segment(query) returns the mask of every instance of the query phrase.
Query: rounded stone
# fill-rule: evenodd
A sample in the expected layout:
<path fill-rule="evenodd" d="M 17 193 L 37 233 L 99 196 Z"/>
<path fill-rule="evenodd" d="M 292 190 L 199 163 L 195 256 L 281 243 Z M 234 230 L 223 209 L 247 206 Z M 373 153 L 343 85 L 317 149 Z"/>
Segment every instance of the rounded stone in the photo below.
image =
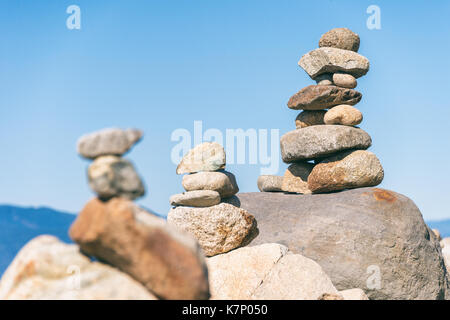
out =
<path fill-rule="evenodd" d="M 133 200 L 144 195 L 145 193 L 145 189 L 142 181 L 131 162 L 125 159 L 115 156 L 102 156 L 97 158 L 88 168 L 88 178 L 90 188 L 102 199 L 108 199 L 114 197 L 122 197 Z"/>
<path fill-rule="evenodd" d="M 170 204 L 174 206 L 182 206 L 203 207 L 209 207 L 220 203 L 221 200 L 220 195 L 218 192 L 210 190 L 197 190 L 195 191 L 190 191 L 179 194 L 176 194 L 170 197 Z"/>
<path fill-rule="evenodd" d="M 260 175 L 258 178 L 257 183 L 258 189 L 262 192 L 278 192 L 282 191 L 282 187 L 283 177 L 279 176 L 271 175 Z"/>
<path fill-rule="evenodd" d="M 192 174 L 185 175 L 182 180 L 182 185 L 186 191 L 205 190 L 211 190 L 216 191 L 220 194 L 221 198 L 227 198 L 232 196 L 236 194 L 239 190 L 236 181 L 235 177 L 232 173 L 225 171 L 218 171 L 214 172 L 200 172 Z"/>
<path fill-rule="evenodd" d="M 302 89 L 290 98 L 287 104 L 290 109 L 299 110 L 321 110 L 330 108 L 342 104 L 355 105 L 361 100 L 362 94 L 356 90 L 327 85 L 311 85 Z"/>
<path fill-rule="evenodd" d="M 357 84 L 357 82 L 356 78 L 349 74 L 341 73 L 334 73 L 332 79 L 333 83 L 337 86 L 351 89 L 356 88 Z"/>
<path fill-rule="evenodd" d="M 354 126 L 359 124 L 363 121 L 363 116 L 361 112 L 357 109 L 349 105 L 340 105 L 332 108 L 325 113 L 324 118 L 324 123 L 330 125 L 334 124 L 350 126 Z"/>
<path fill-rule="evenodd" d="M 358 51 L 360 44 L 360 38 L 358 35 L 347 28 L 335 28 L 323 34 L 319 41 L 319 47 L 332 47 L 346 50 L 350 50 L 356 52 Z"/>
<path fill-rule="evenodd" d="M 183 157 L 176 170 L 176 174 L 193 173 L 204 171 L 214 171 L 224 169 L 226 164 L 226 155 L 223 146 L 215 142 L 206 142 L 196 146 L 192 149 Z"/>
<path fill-rule="evenodd" d="M 323 110 L 305 110 L 300 113 L 297 117 L 295 121 L 296 127 L 298 129 L 308 127 L 308 126 L 321 125 L 325 124 L 324 121 L 324 117 L 327 111 Z"/>

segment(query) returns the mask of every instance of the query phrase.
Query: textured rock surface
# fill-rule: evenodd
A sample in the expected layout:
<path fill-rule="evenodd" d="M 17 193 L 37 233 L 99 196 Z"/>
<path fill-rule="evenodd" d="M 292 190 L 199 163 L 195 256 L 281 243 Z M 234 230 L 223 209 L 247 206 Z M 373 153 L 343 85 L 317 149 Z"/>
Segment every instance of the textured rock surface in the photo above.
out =
<path fill-rule="evenodd" d="M 211 190 L 216 191 L 220 194 L 221 198 L 225 198 L 230 197 L 237 193 L 238 193 L 239 189 L 237 185 L 235 177 L 232 173 L 225 171 L 218 171 L 216 172 L 201 172 L 188 175 L 185 175 L 182 180 L 182 185 L 186 191 L 203 190 Z"/>
<path fill-rule="evenodd" d="M 338 294 L 336 289 L 329 278 L 317 263 L 300 255 L 288 253 L 287 247 L 273 243 L 250 247 L 240 248 L 225 254 L 206 259 L 210 275 L 210 286 L 213 299 L 240 299 L 244 300 L 251 299 L 279 299 L 314 300 L 324 293 Z"/>
<path fill-rule="evenodd" d="M 113 198 L 107 202 L 103 202 L 95 198 L 88 202 L 71 227 L 69 233 L 72 239 L 79 244 L 82 251 L 86 254 L 107 262 L 132 276 L 159 297 L 166 299 L 208 299 L 209 293 L 206 265 L 201 251 L 195 240 L 190 236 L 181 232 L 170 226 L 162 219 L 148 213 L 128 200 L 120 198 Z"/>
<path fill-rule="evenodd" d="M 353 76 L 349 74 L 339 73 L 334 73 L 332 78 L 333 82 L 336 86 L 353 89 L 354 88 L 357 86 L 357 81 Z"/>
<path fill-rule="evenodd" d="M 299 163 L 295 163 L 290 165 L 286 171 L 283 178 L 282 189 L 283 191 L 288 192 L 304 194 L 310 194 L 311 192 L 308 187 L 308 177 L 312 170 L 315 165 L 310 163 L 304 162 Z"/>
<path fill-rule="evenodd" d="M 365 57 L 355 52 L 336 48 L 326 47 L 321 47 L 323 48 L 316 49 L 304 55 L 297 64 L 305 70 L 312 79 L 314 79 L 318 76 L 324 73 L 334 73 L 341 72 L 353 75 L 356 79 L 366 74 L 369 70 L 369 60 Z"/>
<path fill-rule="evenodd" d="M 246 300 L 250 299 L 255 290 L 260 286 L 263 280 L 269 272 L 287 251 L 287 247 L 274 243 L 269 244 L 263 244 L 259 246 L 239 248 L 228 253 L 219 255 L 206 259 L 208 267 L 209 273 L 211 296 L 212 299 L 226 300 Z"/>
<path fill-rule="evenodd" d="M 337 48 L 345 50 L 350 50 L 356 52 L 358 51 L 360 44 L 360 39 L 358 35 L 347 28 L 335 28 L 323 34 L 319 41 L 319 47 L 330 47 Z"/>
<path fill-rule="evenodd" d="M 371 152 L 363 150 L 357 150 L 355 151 L 346 151 L 328 158 L 323 159 L 320 163 L 315 166 L 308 178 L 308 187 L 311 191 L 316 193 L 321 192 L 325 192 L 336 191 L 353 188 L 375 186 L 381 183 L 384 177 L 384 170 L 378 158 Z"/>
<path fill-rule="evenodd" d="M 354 288 L 356 289 L 351 289 L 340 291 L 339 293 L 344 299 L 345 300 L 369 300 L 367 296 L 363 290 L 358 288 Z"/>
<path fill-rule="evenodd" d="M 329 277 L 317 263 L 299 254 L 285 254 L 270 271 L 261 284 L 255 291 L 252 296 L 253 299 L 286 300 L 315 300 L 324 294 L 339 294 Z"/>
<path fill-rule="evenodd" d="M 317 76 L 314 80 L 316 81 L 317 85 L 333 85 L 333 83 L 332 78 L 333 74 L 327 73 Z"/>
<path fill-rule="evenodd" d="M 133 200 L 144 195 L 145 191 L 144 185 L 131 162 L 125 159 L 115 156 L 102 156 L 97 158 L 88 168 L 88 178 L 90 187 L 101 199 L 110 199 L 108 198 L 119 196 Z"/>
<path fill-rule="evenodd" d="M 294 253 L 298 253 L 317 262 L 330 277 L 334 285 L 340 290 L 359 288 L 363 289 L 370 299 L 443 299 L 446 286 L 444 264 L 437 240 L 431 236 L 416 205 L 407 197 L 391 191 L 375 188 L 361 188 L 336 193 L 299 196 L 279 193 L 241 193 L 237 195 L 241 207 L 253 213 L 258 222 L 259 236 L 254 239 L 251 245 L 254 246 L 265 243 L 279 243 L 285 245 Z M 379 267 L 381 277 L 380 288 L 369 290 L 367 286 L 375 275 L 372 270 Z"/>
<path fill-rule="evenodd" d="M 438 229 L 432 229 L 432 230 L 436 237 L 438 241 L 441 241 L 442 240 L 441 235 Z"/>
<path fill-rule="evenodd" d="M 321 125 L 303 128 L 291 131 L 283 135 L 280 140 L 281 154 L 284 162 L 289 163 L 323 157 L 348 149 L 367 149 L 371 144 L 371 139 L 369 135 L 361 129 L 347 126 L 333 125 Z"/>
<path fill-rule="evenodd" d="M 142 131 L 135 129 L 130 129 L 124 130 L 116 128 L 108 128 L 82 136 L 78 141 L 77 146 L 77 152 L 82 156 L 89 159 L 93 159 L 100 156 L 107 155 L 122 155 L 126 152 L 136 143 L 142 138 Z"/>
<path fill-rule="evenodd" d="M 342 104 L 355 105 L 361 100 L 362 94 L 355 90 L 329 85 L 311 85 L 302 89 L 291 97 L 287 104 L 289 108 L 296 110 L 320 110 L 330 108 Z"/>
<path fill-rule="evenodd" d="M 357 109 L 349 105 L 338 105 L 328 110 L 324 116 L 324 120 L 325 124 L 336 124 L 341 125 L 354 126 L 359 124 L 363 121 L 363 116 L 361 112 Z"/>
<path fill-rule="evenodd" d="M 211 207 L 205 208 L 177 207 L 173 208 L 169 211 L 167 218 L 167 222 L 172 225 L 193 235 L 197 240 L 207 256 L 211 256 L 226 252 L 241 246 L 247 245 L 258 233 L 256 221 L 250 213 L 227 203 L 222 203 Z"/>
<path fill-rule="evenodd" d="M 176 174 L 191 173 L 206 171 L 214 171 L 224 169 L 226 164 L 226 156 L 224 148 L 219 144 L 215 142 L 205 142 L 195 147 L 188 152 L 182 159 L 176 170 Z"/>
<path fill-rule="evenodd" d="M 279 176 L 271 175 L 262 175 L 258 177 L 257 183 L 258 189 L 262 192 L 278 192 L 282 191 L 282 187 L 283 177 Z"/>
<path fill-rule="evenodd" d="M 199 190 L 193 191 L 185 192 L 181 194 L 177 194 L 170 197 L 170 204 L 174 206 L 182 206 L 203 207 L 207 207 L 219 204 L 221 200 L 219 192 L 208 190 Z"/>
<path fill-rule="evenodd" d="M 310 126 L 317 125 L 321 125 L 325 124 L 324 121 L 324 116 L 326 112 L 325 110 L 317 110 L 311 111 L 305 110 L 300 113 L 295 120 L 296 128 L 299 129 Z"/>
<path fill-rule="evenodd" d="M 63 300 L 74 299 L 78 300 L 85 299 L 90 300 L 99 299 L 103 300 L 118 299 L 157 299 L 146 288 L 129 276 L 107 265 L 97 262 L 92 262 L 79 252 L 78 246 L 63 243 L 53 236 L 44 235 L 33 239 L 22 248 L 4 274 L 0 283 L 0 300 L 8 299 L 17 300 L 21 299 L 46 300 Z"/>

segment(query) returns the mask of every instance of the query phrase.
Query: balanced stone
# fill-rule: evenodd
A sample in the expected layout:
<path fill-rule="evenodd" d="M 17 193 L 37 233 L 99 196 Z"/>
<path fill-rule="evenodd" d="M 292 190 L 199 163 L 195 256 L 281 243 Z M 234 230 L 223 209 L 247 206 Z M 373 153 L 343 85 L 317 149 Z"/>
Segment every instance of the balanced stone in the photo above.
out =
<path fill-rule="evenodd" d="M 108 128 L 82 136 L 78 141 L 77 146 L 77 152 L 82 156 L 89 159 L 93 159 L 100 156 L 109 155 L 115 155 L 119 156 L 122 155 L 126 152 L 136 143 L 141 139 L 143 134 L 142 131 L 135 129 L 130 129 L 124 130 L 116 128 Z"/>
<path fill-rule="evenodd" d="M 328 73 L 324 73 L 326 74 L 322 74 L 315 78 L 317 85 L 333 85 L 333 75 Z"/>
<path fill-rule="evenodd" d="M 319 47 L 330 47 L 353 51 L 356 52 L 358 51 L 360 44 L 360 39 L 358 35 L 347 28 L 335 28 L 323 34 L 319 41 Z"/>
<path fill-rule="evenodd" d="M 219 204 L 221 200 L 220 195 L 217 191 L 207 190 L 197 190 L 195 191 L 190 191 L 179 194 L 174 195 L 170 197 L 170 204 L 174 206 L 182 206 L 203 207 L 207 207 Z"/>
<path fill-rule="evenodd" d="M 257 183 L 258 189 L 262 192 L 278 192 L 282 191 L 282 187 L 283 177 L 279 176 L 271 175 L 260 175 L 258 178 Z"/>
<path fill-rule="evenodd" d="M 331 125 L 318 125 L 294 130 L 287 133 L 282 136 L 280 141 L 281 153 L 283 161 L 289 163 L 305 160 L 309 160 L 324 157 L 348 149 L 367 149 L 371 144 L 371 139 L 369 135 L 361 129 L 349 126 Z"/>
<path fill-rule="evenodd" d="M 216 171 L 225 168 L 226 162 L 226 157 L 224 148 L 219 144 L 215 142 L 205 142 L 197 146 L 189 151 L 182 159 L 176 170 L 176 174 L 191 173 L 206 171 Z"/>
<path fill-rule="evenodd" d="M 354 88 L 357 86 L 357 80 L 353 76 L 349 74 L 340 73 L 336 73 L 334 74 L 333 75 L 333 82 L 336 86 L 353 89 Z"/>
<path fill-rule="evenodd" d="M 237 193 L 239 189 L 237 185 L 235 177 L 232 173 L 225 171 L 218 171 L 214 172 L 200 172 L 183 176 L 182 185 L 186 191 L 205 190 L 211 190 L 216 191 L 220 194 L 221 198 L 225 198 L 230 197 Z"/>
<path fill-rule="evenodd" d="M 299 110 L 321 110 L 333 107 L 342 104 L 355 105 L 361 100 L 362 94 L 356 90 L 326 85 L 311 85 L 302 89 L 291 97 L 287 104 L 290 109 Z"/>
<path fill-rule="evenodd" d="M 92 261 L 80 252 L 77 245 L 64 243 L 49 235 L 41 235 L 31 240 L 21 249 L 5 272 L 0 282 L 0 300 L 153 300 L 158 299 L 141 284 L 128 275 L 106 264 L 96 261 Z"/>
<path fill-rule="evenodd" d="M 308 177 L 313 169 L 314 164 L 305 162 L 295 163 L 290 165 L 286 171 L 283 178 L 282 189 L 283 191 L 287 192 L 305 194 L 310 194 L 311 192 L 308 187 Z"/>
<path fill-rule="evenodd" d="M 189 235 L 167 224 L 165 220 L 157 217 L 149 213 L 128 200 L 121 198 L 114 198 L 106 202 L 93 198 L 83 209 L 71 227 L 69 233 L 70 237 L 79 245 L 83 253 L 96 258 L 118 268 L 138 281 L 157 296 L 164 299 L 209 299 L 209 289 L 206 266 L 202 252 L 197 242 Z"/>
<path fill-rule="evenodd" d="M 381 183 L 384 177 L 384 171 L 378 158 L 371 152 L 364 150 L 358 150 L 354 151 L 346 151 L 323 160 L 315 166 L 308 178 L 308 188 L 314 193 L 336 191 L 354 188 L 375 186 Z"/>
<path fill-rule="evenodd" d="M 353 75 L 356 79 L 366 74 L 369 70 L 369 60 L 365 57 L 355 52 L 336 48 L 326 47 L 322 47 L 309 52 L 302 57 L 298 63 L 307 73 L 313 79 L 324 73 L 332 73 L 341 72 Z"/>
<path fill-rule="evenodd" d="M 172 225 L 193 235 L 197 239 L 206 256 L 212 256 L 226 252 L 241 246 L 247 245 L 258 233 L 256 221 L 252 215 L 246 211 L 228 203 L 222 203 L 208 208 L 176 207 L 170 210 L 167 217 L 167 222 Z"/>
<path fill-rule="evenodd" d="M 337 124 L 350 126 L 354 126 L 359 124 L 363 121 L 363 116 L 361 112 L 357 109 L 349 105 L 338 105 L 328 110 L 324 116 L 324 120 L 325 124 Z"/>
<path fill-rule="evenodd" d="M 100 198 L 104 199 L 119 196 L 133 200 L 145 194 L 145 188 L 139 176 L 136 172 L 132 163 L 125 159 L 115 156 L 102 156 L 95 159 L 95 161 L 88 167 L 88 175 L 89 185 L 93 191 L 97 193 Z"/>
<path fill-rule="evenodd" d="M 298 129 L 310 126 L 317 125 L 321 125 L 325 124 L 324 121 L 324 117 L 327 111 L 323 110 L 305 110 L 300 113 L 297 117 L 295 121 L 296 127 Z"/>

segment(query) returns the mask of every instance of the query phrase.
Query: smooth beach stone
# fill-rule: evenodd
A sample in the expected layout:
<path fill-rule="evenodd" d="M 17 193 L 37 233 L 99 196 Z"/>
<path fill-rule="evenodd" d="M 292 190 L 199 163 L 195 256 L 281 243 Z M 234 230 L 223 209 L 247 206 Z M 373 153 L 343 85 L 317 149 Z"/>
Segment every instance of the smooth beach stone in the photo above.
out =
<path fill-rule="evenodd" d="M 260 175 L 258 178 L 257 183 L 258 189 L 262 192 L 280 192 L 282 191 L 282 187 L 283 177 L 279 176 L 271 175 Z"/>
<path fill-rule="evenodd" d="M 357 150 L 355 151 L 346 151 L 323 160 L 313 168 L 308 178 L 308 187 L 313 193 L 336 191 L 347 189 L 355 188 L 376 186 L 381 183 L 384 177 L 384 170 L 378 158 L 372 152 L 364 150 Z"/>
<path fill-rule="evenodd" d="M 204 171 L 216 171 L 225 168 L 226 162 L 226 155 L 223 146 L 215 142 L 206 142 L 196 146 L 192 149 L 183 157 L 176 170 L 176 174 L 193 173 Z"/>
<path fill-rule="evenodd" d="M 334 74 L 333 75 L 333 83 L 337 86 L 351 89 L 356 88 L 357 84 L 357 80 L 353 76 L 349 74 L 340 73 L 336 73 Z"/>
<path fill-rule="evenodd" d="M 325 110 L 305 110 L 300 113 L 297 117 L 295 121 L 296 127 L 298 129 L 308 127 L 308 126 L 321 125 L 325 124 L 324 121 L 324 117 L 327 111 Z"/>
<path fill-rule="evenodd" d="M 225 171 L 217 171 L 215 172 L 200 172 L 183 176 L 182 183 L 183 188 L 187 191 L 204 190 L 211 190 L 216 191 L 220 194 L 221 198 L 225 198 L 230 197 L 237 193 L 239 189 L 237 185 L 235 177 L 232 173 Z"/>
<path fill-rule="evenodd" d="M 312 160 L 318 158 L 322 158 L 344 150 L 353 149 L 366 149 L 371 146 L 372 141 L 369 135 L 363 129 L 348 126 L 334 125 L 317 125 L 294 130 L 283 135 L 280 140 L 280 146 L 282 158 L 285 163 L 291 163 L 306 160 Z"/>
<path fill-rule="evenodd" d="M 319 41 L 319 47 L 330 47 L 353 51 L 356 52 L 358 51 L 360 44 L 360 38 L 358 35 L 347 28 L 336 28 L 329 31 L 322 35 Z"/>
<path fill-rule="evenodd" d="M 190 191 L 179 194 L 174 195 L 170 197 L 170 204 L 174 206 L 182 206 L 203 207 L 207 207 L 219 204 L 221 200 L 220 195 L 217 191 L 207 190 L 197 190 L 195 191 Z"/>
<path fill-rule="evenodd" d="M 357 53 L 352 51 L 329 47 L 323 47 L 311 51 L 305 54 L 298 63 L 300 67 L 304 69 L 313 80 L 320 75 L 326 73 L 334 73 L 341 72 L 353 75 L 356 79 L 366 74 L 369 70 L 370 64 L 367 58 Z"/>
<path fill-rule="evenodd" d="M 290 109 L 299 110 L 321 110 L 330 108 L 342 104 L 355 105 L 361 100 L 362 94 L 356 90 L 326 85 L 311 85 L 302 89 L 290 98 L 287 104 Z"/>
<path fill-rule="evenodd" d="M 350 126 L 354 126 L 359 124 L 363 121 L 363 116 L 361 112 L 357 109 L 349 105 L 339 105 L 332 108 L 326 112 L 324 116 L 324 120 L 325 124 L 336 124 Z"/>

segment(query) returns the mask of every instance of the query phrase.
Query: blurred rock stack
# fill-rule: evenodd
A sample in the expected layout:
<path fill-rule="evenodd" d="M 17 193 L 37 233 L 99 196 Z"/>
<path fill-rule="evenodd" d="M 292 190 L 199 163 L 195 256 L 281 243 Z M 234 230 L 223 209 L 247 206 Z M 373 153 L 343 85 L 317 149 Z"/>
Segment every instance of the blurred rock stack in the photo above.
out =
<path fill-rule="evenodd" d="M 221 199 L 229 199 L 239 192 L 235 177 L 232 173 L 225 171 L 226 161 L 225 149 L 219 144 L 214 142 L 205 142 L 192 149 L 183 157 L 176 170 L 176 174 L 183 174 L 182 185 L 186 192 L 174 195 L 170 198 L 170 202 L 173 207 L 168 214 L 168 223 L 192 234 L 197 240 L 203 249 L 206 256 L 212 256 L 226 252 L 249 243 L 257 234 L 256 222 L 253 216 L 246 211 L 228 203 L 223 203 Z"/>
<path fill-rule="evenodd" d="M 360 43 L 359 36 L 347 28 L 337 28 L 329 31 L 321 37 L 318 48 L 304 55 L 298 63 L 317 84 L 305 87 L 291 97 L 287 104 L 290 109 L 303 111 L 295 118 L 296 129 L 283 135 L 280 142 L 283 162 L 290 164 L 283 177 L 269 176 L 260 176 L 258 180 L 259 190 L 268 192 L 280 191 L 304 194 L 329 192 L 362 187 L 376 186 L 383 180 L 384 172 L 379 160 L 372 152 L 366 151 L 372 144 L 371 136 L 357 126 L 363 121 L 362 113 L 354 107 L 362 99 L 362 94 L 354 89 L 357 85 L 357 79 L 369 71 L 369 60 L 357 53 Z"/>

